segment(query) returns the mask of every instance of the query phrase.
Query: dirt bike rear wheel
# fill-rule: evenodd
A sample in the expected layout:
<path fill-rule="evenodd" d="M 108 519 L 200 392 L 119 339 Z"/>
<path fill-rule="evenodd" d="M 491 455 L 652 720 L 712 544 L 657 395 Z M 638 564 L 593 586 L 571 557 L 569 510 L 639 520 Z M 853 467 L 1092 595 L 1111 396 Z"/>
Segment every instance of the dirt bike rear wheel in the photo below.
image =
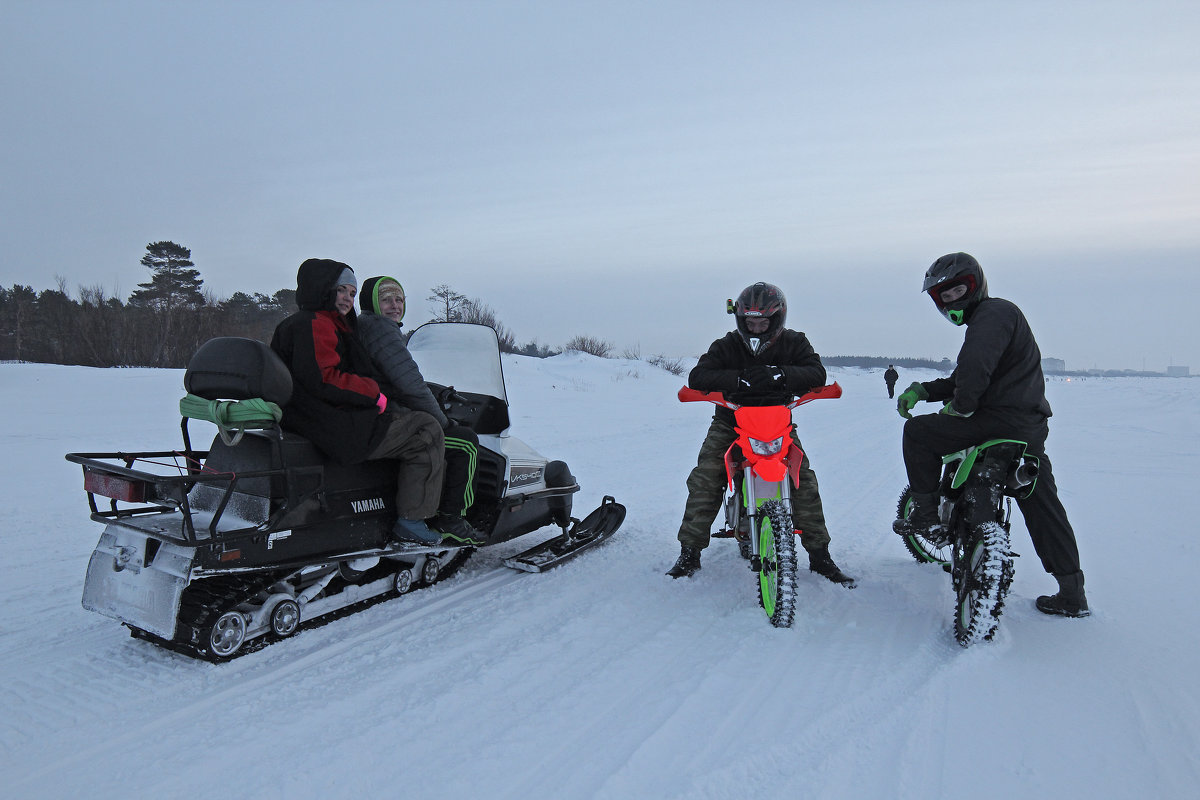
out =
<path fill-rule="evenodd" d="M 954 628 L 956 640 L 963 648 L 992 638 L 998 626 L 1002 607 L 1013 578 L 1014 570 L 1007 531 L 999 523 L 987 522 L 969 529 L 960 548 L 957 552 L 954 582 L 956 597 Z"/>
<path fill-rule="evenodd" d="M 795 536 L 790 514 L 782 501 L 772 500 L 761 504 L 762 518 L 759 525 L 759 544 L 760 568 L 756 574 L 759 603 L 774 627 L 790 627 L 793 621 L 796 598 L 797 562 Z"/>
<path fill-rule="evenodd" d="M 950 564 L 952 545 L 938 543 L 919 535 L 902 535 L 902 540 L 907 550 L 917 562 L 928 563 L 936 563 L 944 566 Z M 910 488 L 906 487 L 899 499 L 897 509 L 897 518 L 906 520 L 912 511 L 912 493 Z"/>

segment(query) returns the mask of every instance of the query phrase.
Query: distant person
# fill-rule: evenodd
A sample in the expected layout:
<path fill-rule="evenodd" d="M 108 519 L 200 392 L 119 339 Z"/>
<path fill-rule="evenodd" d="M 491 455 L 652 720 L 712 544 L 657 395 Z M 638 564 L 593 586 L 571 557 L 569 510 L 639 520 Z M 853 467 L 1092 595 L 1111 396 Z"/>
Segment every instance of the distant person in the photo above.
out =
<path fill-rule="evenodd" d="M 804 333 L 784 328 L 787 310 L 786 299 L 777 286 L 760 282 L 744 288 L 730 312 L 735 313 L 736 329 L 713 343 L 689 374 L 688 386 L 701 391 L 718 391 L 742 405 L 779 405 L 826 383 L 826 370 Z M 720 508 L 727 480 L 724 454 L 737 438 L 732 410 L 718 406 L 694 467 L 687 480 L 688 496 L 678 536 L 682 551 L 676 563 L 666 574 L 674 578 L 689 577 L 700 569 L 700 552 L 710 544 L 710 528 Z M 829 554 L 829 539 L 816 477 L 805 452 L 792 493 L 794 525 L 809 556 L 810 570 L 836 583 L 853 587 L 855 580 L 841 571 Z M 790 437 L 802 449 L 793 425 Z"/>
<path fill-rule="evenodd" d="M 395 460 L 399 466 L 396 496 L 398 518 L 392 533 L 397 540 L 435 545 L 442 539 L 423 522 L 436 514 L 445 471 L 444 438 L 441 425 L 432 415 L 390 403 L 384 390 L 395 392 L 377 371 L 358 338 L 354 304 L 358 281 L 349 265 L 328 259 L 307 259 L 298 269 L 296 301 L 300 310 L 278 323 L 270 345 L 288 367 L 293 377 L 293 395 L 283 410 L 282 426 L 309 439 L 325 456 L 344 465 L 384 459 Z"/>
<path fill-rule="evenodd" d="M 406 296 L 400 282 L 389 275 L 365 279 L 359 298 L 361 314 L 358 320 L 358 334 L 375 367 L 396 390 L 389 398 L 390 402 L 434 416 L 444 431 L 446 472 L 438 512 L 428 524 L 435 530 L 463 544 L 482 544 L 486 539 L 462 517 L 473 502 L 472 484 L 478 449 L 478 438 L 473 430 L 448 419 L 426 383 L 408 349 L 401 329 L 406 307 Z"/>
<path fill-rule="evenodd" d="M 898 379 L 898 374 L 893 365 L 889 365 L 888 369 L 884 372 L 884 379 L 887 387 L 888 395 L 890 399 L 894 398 L 894 391 L 895 385 Z"/>
<path fill-rule="evenodd" d="M 925 274 L 923 289 L 952 324 L 968 326 L 951 376 L 909 386 L 898 398 L 897 409 L 905 419 L 902 447 L 915 508 L 908 519 L 897 519 L 892 526 L 901 535 L 917 534 L 937 541 L 943 530 L 937 514 L 939 482 L 943 456 L 994 438 L 1013 438 L 1028 443 L 1026 452 L 1040 461 L 1033 494 L 1017 501 L 1043 568 L 1055 577 L 1060 590 L 1054 595 L 1037 597 L 1036 606 L 1043 613 L 1082 618 L 1089 614 L 1075 536 L 1060 499 L 1045 446 L 1051 409 L 1046 399 L 1040 352 L 1028 323 L 1020 309 L 1010 301 L 989 297 L 986 279 L 977 260 L 964 252 L 939 257 Z M 911 411 L 918 401 L 944 402 L 941 413 L 912 417 Z"/>

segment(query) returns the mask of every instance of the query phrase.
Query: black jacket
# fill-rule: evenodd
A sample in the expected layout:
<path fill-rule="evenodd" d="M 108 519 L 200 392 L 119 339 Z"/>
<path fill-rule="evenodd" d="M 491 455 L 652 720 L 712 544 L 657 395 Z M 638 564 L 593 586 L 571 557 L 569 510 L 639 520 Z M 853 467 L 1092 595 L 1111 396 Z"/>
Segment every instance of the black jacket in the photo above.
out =
<path fill-rule="evenodd" d="M 1020 309 L 1012 302 L 999 298 L 989 298 L 980 302 L 967 317 L 964 341 L 957 358 L 956 368 L 949 377 L 923 383 L 931 401 L 952 400 L 953 409 L 963 415 L 983 410 L 1019 415 L 1033 422 L 1051 416 L 1051 410 L 1046 398 L 1040 351 L 1027 321 Z"/>
<path fill-rule="evenodd" d="M 380 439 L 384 429 L 376 402 L 382 390 L 385 395 L 389 387 L 381 384 L 371 360 L 354 333 L 355 315 L 340 315 L 333 304 L 337 279 L 345 265 L 335 261 L 311 259 L 302 264 L 297 279 L 297 302 L 301 310 L 280 322 L 273 335 L 271 346 L 289 368 L 293 378 L 293 396 L 283 410 L 282 426 L 311 440 L 324 454 L 341 464 L 361 463 Z"/>
<path fill-rule="evenodd" d="M 794 397 L 826 384 L 826 371 L 817 354 L 804 333 L 784 328 L 777 340 L 756 356 L 750 353 L 739 334 L 734 331 L 715 341 L 688 375 L 688 386 L 703 391 L 720 391 L 730 400 L 739 404 L 757 406 L 786 404 Z M 738 391 L 738 379 L 743 370 L 756 365 L 781 367 L 785 376 L 785 388 L 767 393 Z M 718 406 L 713 417 L 733 424 L 733 412 Z"/>

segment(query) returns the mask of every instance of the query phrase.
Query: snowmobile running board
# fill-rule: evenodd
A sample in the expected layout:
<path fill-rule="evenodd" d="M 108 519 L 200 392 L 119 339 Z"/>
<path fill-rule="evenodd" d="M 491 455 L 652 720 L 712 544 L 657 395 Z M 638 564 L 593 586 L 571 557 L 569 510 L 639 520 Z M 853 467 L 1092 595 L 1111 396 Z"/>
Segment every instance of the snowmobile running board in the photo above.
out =
<path fill-rule="evenodd" d="M 626 508 L 611 496 L 605 496 L 600 506 L 581 521 L 572 518 L 573 525 L 570 530 L 541 543 L 517 555 L 505 559 L 504 564 L 511 568 L 529 572 L 543 572 L 570 560 L 585 550 L 604 541 L 619 529 L 626 515 Z"/>

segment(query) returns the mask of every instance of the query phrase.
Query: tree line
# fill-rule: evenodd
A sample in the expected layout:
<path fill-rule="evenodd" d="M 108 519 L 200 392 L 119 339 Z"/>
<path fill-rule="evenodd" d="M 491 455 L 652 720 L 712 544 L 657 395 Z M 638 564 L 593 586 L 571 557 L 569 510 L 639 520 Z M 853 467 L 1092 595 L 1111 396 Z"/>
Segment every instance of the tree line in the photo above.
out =
<path fill-rule="evenodd" d="M 74 297 L 60 277 L 56 288 L 37 292 L 31 286 L 17 284 L 7 289 L 0 287 L 0 360 L 52 363 L 101 367 L 128 366 L 183 368 L 200 345 L 216 336 L 238 336 L 269 342 L 276 325 L 296 309 L 294 289 L 281 289 L 270 295 L 239 292 L 220 300 L 203 287 L 203 280 L 191 259 L 191 250 L 168 240 L 149 243 L 140 263 L 150 271 L 150 277 L 123 301 L 100 286 L 80 287 Z M 432 322 L 457 321 L 488 325 L 496 331 L 502 352 L 545 358 L 569 350 L 607 358 L 615 356 L 612 343 L 593 336 L 575 336 L 559 350 L 534 340 L 521 345 L 488 304 L 440 284 L 426 298 L 434 312 Z M 826 366 L 881 366 L 952 368 L 947 358 L 939 362 L 922 359 L 824 356 Z M 683 360 L 656 355 L 643 359 L 678 375 L 684 371 Z M 624 358 L 643 360 L 636 348 L 624 351 Z"/>
<path fill-rule="evenodd" d="M 57 288 L 35 291 L 31 286 L 18 284 L 0 290 L 0 360 L 65 364 L 101 367 L 128 366 L 182 368 L 202 343 L 216 336 L 238 336 L 269 342 L 276 325 L 297 309 L 294 289 L 282 289 L 270 295 L 238 292 L 221 300 L 204 288 L 202 279 L 191 258 L 190 249 L 169 240 L 149 243 L 140 263 L 150 270 L 150 278 L 124 300 L 108 293 L 101 285 L 80 287 L 73 296 L 62 277 L 57 280 Z M 562 351 L 531 341 L 521 346 L 489 305 L 442 284 L 434 288 L 428 299 L 435 311 L 433 321 L 461 321 L 488 325 L 496 331 L 502 351 L 546 358 Z"/>
<path fill-rule="evenodd" d="M 74 297 L 59 277 L 56 288 L 37 292 L 30 286 L 17 284 L 7 289 L 0 287 L 0 359 L 104 367 L 122 366 L 183 367 L 202 343 L 216 336 L 240 336 L 268 341 L 276 324 L 295 309 L 295 290 L 283 289 L 272 295 L 237 293 L 226 299 L 217 299 L 205 289 L 199 271 L 194 268 L 189 249 L 167 240 L 148 244 L 140 263 L 152 272 L 149 281 L 142 283 L 123 301 L 98 285 L 79 288 Z"/>

